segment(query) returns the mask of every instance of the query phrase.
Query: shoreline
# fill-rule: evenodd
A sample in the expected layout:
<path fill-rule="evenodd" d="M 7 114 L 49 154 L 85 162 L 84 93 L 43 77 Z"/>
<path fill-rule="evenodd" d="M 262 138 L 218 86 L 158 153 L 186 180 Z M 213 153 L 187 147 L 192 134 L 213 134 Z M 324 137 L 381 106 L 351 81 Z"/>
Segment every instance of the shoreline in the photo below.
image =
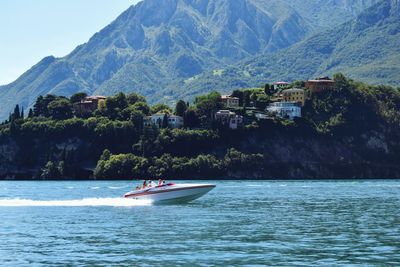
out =
<path fill-rule="evenodd" d="M 231 179 L 233 178 L 226 179 L 222 178 L 216 179 L 209 179 L 205 178 L 201 179 L 193 179 L 187 178 L 189 179 L 167 179 L 167 181 L 234 181 L 283 181 L 287 182 L 308 181 L 322 181 L 326 182 L 333 181 L 369 181 L 396 180 L 400 180 L 400 178 L 300 178 L 296 179 L 290 178 L 291 179 L 279 178 L 269 178 L 259 179 L 255 178 L 243 179 Z M 6 181 L 25 182 L 86 182 L 102 182 L 125 181 L 136 181 L 138 182 L 146 179 L 105 179 L 101 180 L 97 179 L 0 179 L 0 182 Z M 159 179 L 151 179 L 153 182 Z"/>

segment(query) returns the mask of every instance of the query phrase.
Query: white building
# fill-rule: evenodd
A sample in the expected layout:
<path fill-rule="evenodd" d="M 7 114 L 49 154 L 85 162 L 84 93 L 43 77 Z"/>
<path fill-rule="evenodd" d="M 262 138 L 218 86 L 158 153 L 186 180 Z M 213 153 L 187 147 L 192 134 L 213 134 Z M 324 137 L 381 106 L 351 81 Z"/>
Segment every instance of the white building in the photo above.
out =
<path fill-rule="evenodd" d="M 158 114 L 154 114 L 151 116 L 145 117 L 144 122 L 144 126 L 149 126 L 154 125 L 160 128 L 162 127 L 165 115 L 167 115 L 168 127 L 173 128 L 182 128 L 184 125 L 184 121 L 183 117 L 173 115 L 164 113 L 156 113 Z"/>
<path fill-rule="evenodd" d="M 238 115 L 235 113 L 228 110 L 219 110 L 215 115 L 215 120 L 221 124 L 221 125 L 228 126 L 229 128 L 234 130 L 239 128 L 239 127 L 243 126 L 243 116 Z"/>
<path fill-rule="evenodd" d="M 275 115 L 282 118 L 288 118 L 292 120 L 296 117 L 301 117 L 301 108 L 298 103 L 294 102 L 274 102 L 276 103 L 271 103 L 266 109 L 266 111 L 273 115 Z"/>
<path fill-rule="evenodd" d="M 174 128 L 182 128 L 184 125 L 184 121 L 183 117 L 178 116 L 174 115 L 170 115 L 168 118 L 168 123 L 169 127 Z"/>

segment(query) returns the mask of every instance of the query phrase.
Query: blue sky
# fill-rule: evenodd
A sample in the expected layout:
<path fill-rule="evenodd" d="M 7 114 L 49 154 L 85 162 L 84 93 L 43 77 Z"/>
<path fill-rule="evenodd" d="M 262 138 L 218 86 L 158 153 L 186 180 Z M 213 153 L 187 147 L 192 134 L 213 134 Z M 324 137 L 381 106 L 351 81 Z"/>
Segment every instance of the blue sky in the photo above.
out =
<path fill-rule="evenodd" d="M 138 0 L 0 0 L 0 85 L 8 84 L 13 81 L 23 73 L 43 58 L 50 55 L 61 57 L 66 55 L 73 50 L 76 46 L 85 42 L 96 32 L 100 30 L 107 25 L 131 5 L 140 1 Z"/>

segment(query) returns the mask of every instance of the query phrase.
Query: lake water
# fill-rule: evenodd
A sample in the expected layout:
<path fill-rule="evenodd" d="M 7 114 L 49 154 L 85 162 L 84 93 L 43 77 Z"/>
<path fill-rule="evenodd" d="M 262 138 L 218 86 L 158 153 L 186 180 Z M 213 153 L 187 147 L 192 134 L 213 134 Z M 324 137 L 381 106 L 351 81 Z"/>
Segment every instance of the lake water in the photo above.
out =
<path fill-rule="evenodd" d="M 124 181 L 100 182 L 6 182 L 0 182 L 0 266 L 39 266 L 43 265 L 60 266 L 108 266 L 112 265 L 141 266 L 230 266 L 234 265 L 257 266 L 331 266 L 340 265 L 379 266 L 400 266 L 400 181 L 216 181 L 217 188 L 204 197 L 186 205 L 157 206 L 133 201 L 124 201 L 120 197 L 134 185 L 130 182 Z"/>

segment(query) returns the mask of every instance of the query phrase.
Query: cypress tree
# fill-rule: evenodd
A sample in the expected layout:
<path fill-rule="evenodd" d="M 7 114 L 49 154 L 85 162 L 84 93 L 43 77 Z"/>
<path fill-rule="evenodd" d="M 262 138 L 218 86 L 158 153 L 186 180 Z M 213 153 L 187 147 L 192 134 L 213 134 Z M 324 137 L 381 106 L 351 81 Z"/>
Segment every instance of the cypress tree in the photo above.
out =
<path fill-rule="evenodd" d="M 264 92 L 266 95 L 270 95 L 271 94 L 271 90 L 270 92 L 271 88 L 270 86 L 267 82 L 267 84 L 265 84 L 264 88 Z"/>
<path fill-rule="evenodd" d="M 184 101 L 180 100 L 179 100 L 176 105 L 175 112 L 176 115 L 179 116 L 183 117 L 188 107 L 186 103 Z"/>
<path fill-rule="evenodd" d="M 168 116 L 166 112 L 163 118 L 162 124 L 162 128 L 168 128 Z"/>
<path fill-rule="evenodd" d="M 17 104 L 15 107 L 13 115 L 12 114 L 13 119 L 19 119 L 21 114 L 20 113 L 19 105 Z"/>
<path fill-rule="evenodd" d="M 33 112 L 32 108 L 30 108 L 28 114 L 28 118 L 32 118 L 33 116 Z"/>

